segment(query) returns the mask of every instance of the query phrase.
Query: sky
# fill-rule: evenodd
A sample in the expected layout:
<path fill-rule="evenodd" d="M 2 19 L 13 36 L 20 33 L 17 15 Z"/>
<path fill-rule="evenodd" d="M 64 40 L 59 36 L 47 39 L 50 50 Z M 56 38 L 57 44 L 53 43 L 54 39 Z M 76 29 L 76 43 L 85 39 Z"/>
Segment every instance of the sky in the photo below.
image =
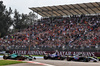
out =
<path fill-rule="evenodd" d="M 3 4 L 6 5 L 7 10 L 10 6 L 14 12 L 15 9 L 18 9 L 16 10 L 20 12 L 18 13 L 21 13 L 28 14 L 31 10 L 28 8 L 33 7 L 40 7 L 47 6 L 60 5 L 70 4 L 74 4 L 79 3 L 77 4 L 82 3 L 95 2 L 100 2 L 100 0 L 0 0 L 1 1 L 3 1 Z"/>

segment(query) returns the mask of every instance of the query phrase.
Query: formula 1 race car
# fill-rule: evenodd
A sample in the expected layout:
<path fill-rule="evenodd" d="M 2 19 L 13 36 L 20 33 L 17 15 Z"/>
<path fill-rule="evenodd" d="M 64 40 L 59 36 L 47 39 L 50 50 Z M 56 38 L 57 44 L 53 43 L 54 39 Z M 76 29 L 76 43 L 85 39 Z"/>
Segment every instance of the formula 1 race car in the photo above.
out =
<path fill-rule="evenodd" d="M 25 59 L 31 60 L 36 59 L 34 56 L 34 58 L 31 56 L 24 56 L 16 53 L 12 54 L 7 53 L 3 55 L 3 59 L 6 60 L 6 59 L 19 60 L 27 60 Z"/>
<path fill-rule="evenodd" d="M 67 61 L 76 61 L 87 62 L 91 61 L 96 62 L 100 61 L 95 57 L 90 57 L 84 56 L 78 55 L 80 56 L 75 55 L 77 56 L 67 56 Z"/>
<path fill-rule="evenodd" d="M 51 54 L 46 53 L 44 56 L 45 61 L 46 60 L 48 59 L 57 60 L 64 60 L 66 58 L 63 56 L 55 54 L 57 53 Z"/>

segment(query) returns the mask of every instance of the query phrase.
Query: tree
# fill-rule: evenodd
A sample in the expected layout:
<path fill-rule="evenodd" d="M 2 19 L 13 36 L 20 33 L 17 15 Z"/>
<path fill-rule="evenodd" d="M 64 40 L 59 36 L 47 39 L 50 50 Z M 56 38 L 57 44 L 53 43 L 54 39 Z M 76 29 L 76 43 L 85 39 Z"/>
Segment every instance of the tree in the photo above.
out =
<path fill-rule="evenodd" d="M 3 1 L 0 1 L 0 16 L 5 9 L 5 6 L 3 5 Z"/>
<path fill-rule="evenodd" d="M 30 12 L 29 11 L 28 17 L 28 21 L 30 25 L 34 24 L 36 22 L 37 18 L 37 17 L 34 13 Z"/>
<path fill-rule="evenodd" d="M 21 20 L 20 16 L 21 16 L 17 10 L 15 8 L 14 15 L 14 19 L 13 17 L 14 21 L 13 25 L 15 29 L 20 29 L 21 25 L 21 24 L 20 20 L 21 22 L 20 18 Z"/>
<path fill-rule="evenodd" d="M 8 31 L 10 27 L 13 23 L 11 16 L 12 12 L 12 10 L 13 9 L 9 8 L 9 12 L 5 7 L 4 5 L 3 7 L 3 3 L 4 2 L 0 3 L 1 10 L 0 8 L 1 12 L 0 10 L 0 32 L 1 36 L 0 37 L 2 37 L 8 34 L 10 32 Z"/>
<path fill-rule="evenodd" d="M 16 9 L 14 12 L 14 24 L 13 24 L 15 29 L 23 29 L 30 25 L 33 25 L 35 21 L 36 17 L 36 15 L 31 12 L 27 15 L 28 14 L 22 14 L 24 13 L 20 14 L 19 13 Z"/>
<path fill-rule="evenodd" d="M 33 25 L 35 21 L 35 20 L 37 17 L 34 13 L 30 12 L 29 14 L 22 14 L 24 13 L 20 14 L 19 13 L 16 9 L 15 9 L 14 13 L 13 13 L 11 8 L 10 7 L 8 11 L 5 7 L 7 7 L 3 5 L 3 1 L 0 1 L 0 37 L 2 37 L 8 34 L 12 31 L 15 31 L 16 29 L 21 30 L 19 29 L 23 29 L 29 26 L 29 25 Z M 14 29 L 13 27 L 13 30 L 10 29 L 10 28 L 13 24 Z M 11 18 L 12 14 L 14 14 L 13 18 L 12 16 Z"/>

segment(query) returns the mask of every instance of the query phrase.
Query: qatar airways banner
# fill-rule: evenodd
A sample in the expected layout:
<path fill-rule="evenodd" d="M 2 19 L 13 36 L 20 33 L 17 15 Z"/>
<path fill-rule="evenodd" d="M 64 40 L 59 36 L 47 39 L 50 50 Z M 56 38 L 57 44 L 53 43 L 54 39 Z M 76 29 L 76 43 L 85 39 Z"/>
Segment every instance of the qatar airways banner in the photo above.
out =
<path fill-rule="evenodd" d="M 13 50 L 15 51 L 11 51 L 11 53 L 16 53 L 24 55 L 44 55 L 46 53 L 54 53 L 54 51 L 50 52 L 52 51 L 25 51 L 17 50 Z M 72 55 L 82 54 L 88 56 L 96 56 L 100 57 L 100 52 L 96 53 L 98 52 L 76 52 L 64 51 L 59 51 L 58 54 L 61 55 L 69 55 L 74 54 Z"/>

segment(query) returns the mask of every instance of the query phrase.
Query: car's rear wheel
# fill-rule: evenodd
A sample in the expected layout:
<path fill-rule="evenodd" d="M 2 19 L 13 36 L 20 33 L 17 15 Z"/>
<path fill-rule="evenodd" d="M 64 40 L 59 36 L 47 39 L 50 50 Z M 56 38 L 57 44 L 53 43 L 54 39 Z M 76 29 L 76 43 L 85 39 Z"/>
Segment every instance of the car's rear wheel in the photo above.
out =
<path fill-rule="evenodd" d="M 62 57 L 59 59 L 63 60 L 66 58 Z"/>
<path fill-rule="evenodd" d="M 3 58 L 5 61 L 7 58 L 7 56 L 4 55 Z"/>
<path fill-rule="evenodd" d="M 47 60 L 49 58 L 46 56 L 44 56 L 44 59 Z"/>
<path fill-rule="evenodd" d="M 72 59 L 69 57 L 67 57 L 67 61 L 71 61 Z"/>
<path fill-rule="evenodd" d="M 89 62 L 90 60 L 88 58 L 84 58 L 83 61 L 84 62 Z"/>
<path fill-rule="evenodd" d="M 32 61 L 32 59 L 29 59 L 29 61 Z"/>

